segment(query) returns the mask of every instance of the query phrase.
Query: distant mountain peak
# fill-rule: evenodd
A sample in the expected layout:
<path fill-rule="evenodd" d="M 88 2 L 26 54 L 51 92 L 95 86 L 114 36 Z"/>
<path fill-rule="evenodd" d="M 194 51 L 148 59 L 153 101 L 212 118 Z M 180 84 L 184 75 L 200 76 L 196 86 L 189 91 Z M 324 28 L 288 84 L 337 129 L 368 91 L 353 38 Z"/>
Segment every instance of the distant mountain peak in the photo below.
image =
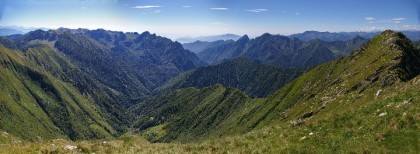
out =
<path fill-rule="evenodd" d="M 355 40 L 364 40 L 366 39 L 358 35 L 352 39 Z"/>
<path fill-rule="evenodd" d="M 235 41 L 242 37 L 241 36 L 233 34 L 227 33 L 229 34 L 214 35 L 208 36 L 190 37 L 182 37 L 175 40 L 182 43 L 191 43 L 196 41 L 211 42 L 221 40 L 233 40 Z"/>
<path fill-rule="evenodd" d="M 273 36 L 269 33 L 264 33 L 264 34 L 259 37 L 266 37 Z"/>
<path fill-rule="evenodd" d="M 140 34 L 141 35 L 150 35 L 152 34 L 148 31 L 146 31 Z"/>
<path fill-rule="evenodd" d="M 250 41 L 249 37 L 247 36 L 249 35 L 245 35 L 241 37 L 237 42 L 246 43 Z"/>
<path fill-rule="evenodd" d="M 244 35 L 239 39 L 249 39 L 249 36 L 245 34 L 246 35 Z"/>

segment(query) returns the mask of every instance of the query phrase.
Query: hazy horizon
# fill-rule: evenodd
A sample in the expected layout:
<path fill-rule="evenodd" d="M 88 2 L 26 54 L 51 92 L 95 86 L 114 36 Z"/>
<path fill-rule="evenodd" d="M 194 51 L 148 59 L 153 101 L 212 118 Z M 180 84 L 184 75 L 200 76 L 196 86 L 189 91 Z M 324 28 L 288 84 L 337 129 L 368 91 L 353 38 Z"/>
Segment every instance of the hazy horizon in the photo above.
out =
<path fill-rule="evenodd" d="M 316 1 L 302 0 L 268 0 L 263 2 L 251 1 L 244 3 L 237 0 L 176 0 L 172 1 L 154 0 L 94 0 L 90 1 L 84 0 L 0 0 L 0 26 L 4 27 L 11 26 L 31 27 L 53 29 L 61 27 L 75 29 L 79 28 L 94 29 L 100 28 L 114 31 L 137 32 L 149 31 L 156 34 L 174 39 L 182 37 L 192 37 L 218 35 L 230 33 L 231 34 L 242 35 L 246 34 L 253 37 L 266 33 L 287 35 L 309 31 L 347 32 L 358 31 L 370 32 L 388 29 L 397 30 L 420 30 L 419 19 L 419 7 L 418 2 L 411 0 L 384 0 L 380 1 L 372 0 L 337 1 L 333 0 Z"/>

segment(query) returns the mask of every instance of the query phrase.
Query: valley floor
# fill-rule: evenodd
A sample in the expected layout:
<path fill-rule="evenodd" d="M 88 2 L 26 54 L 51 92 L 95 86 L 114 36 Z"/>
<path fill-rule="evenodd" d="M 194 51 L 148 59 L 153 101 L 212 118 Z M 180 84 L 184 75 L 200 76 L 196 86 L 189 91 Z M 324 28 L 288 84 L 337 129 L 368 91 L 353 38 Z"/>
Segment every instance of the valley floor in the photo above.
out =
<path fill-rule="evenodd" d="M 139 136 L 131 135 L 125 135 L 117 139 L 108 141 L 101 140 L 95 141 L 79 141 L 75 142 L 64 140 L 41 141 L 28 143 L 22 143 L 14 141 L 14 144 L 6 144 L 0 145 L 0 153 L 420 153 L 420 138 L 418 121 L 420 120 L 420 90 L 416 89 L 420 84 L 420 79 L 413 79 L 410 83 L 415 86 L 397 86 L 393 89 L 384 93 L 382 98 L 366 103 L 356 109 L 342 112 L 335 112 L 338 114 L 323 114 L 324 116 L 314 116 L 299 126 L 293 126 L 288 122 L 284 122 L 280 121 L 266 127 L 252 131 L 246 134 L 217 139 L 212 139 L 195 143 L 182 144 L 180 143 L 151 143 Z M 398 89 L 403 89 L 404 93 L 399 93 L 395 91 Z M 3 139 L 12 137 L 2 134 Z"/>

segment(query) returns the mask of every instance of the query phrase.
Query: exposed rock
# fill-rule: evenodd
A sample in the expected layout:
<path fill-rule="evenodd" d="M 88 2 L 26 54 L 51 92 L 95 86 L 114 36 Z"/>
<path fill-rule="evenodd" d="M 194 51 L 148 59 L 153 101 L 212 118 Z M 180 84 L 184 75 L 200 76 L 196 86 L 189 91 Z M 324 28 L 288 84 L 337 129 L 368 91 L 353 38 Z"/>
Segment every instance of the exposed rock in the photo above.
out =
<path fill-rule="evenodd" d="M 64 147 L 64 149 L 69 150 L 73 150 L 79 148 L 77 146 L 67 145 Z"/>
<path fill-rule="evenodd" d="M 384 113 L 379 114 L 380 117 L 387 115 L 387 112 L 382 112 Z"/>
<path fill-rule="evenodd" d="M 375 95 L 375 98 L 379 96 L 383 90 L 381 89 L 380 91 L 379 89 Z"/>
<path fill-rule="evenodd" d="M 296 120 L 292 121 L 289 123 L 293 126 L 299 126 L 303 124 L 305 122 L 301 119 Z"/>

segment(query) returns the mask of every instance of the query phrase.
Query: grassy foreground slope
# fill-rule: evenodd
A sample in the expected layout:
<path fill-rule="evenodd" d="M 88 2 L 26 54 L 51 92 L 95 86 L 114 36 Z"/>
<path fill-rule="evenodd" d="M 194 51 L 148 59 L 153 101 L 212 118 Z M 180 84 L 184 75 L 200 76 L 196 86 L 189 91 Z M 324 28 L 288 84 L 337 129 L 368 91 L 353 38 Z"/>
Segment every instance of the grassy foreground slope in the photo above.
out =
<path fill-rule="evenodd" d="M 74 142 L 62 140 L 58 140 L 43 142 L 20 143 L 5 145 L 0 148 L 0 153 L 19 153 L 48 152 L 71 153 L 196 153 L 300 153 L 349 153 L 353 152 L 360 153 L 418 153 L 420 149 L 419 136 L 418 132 L 419 128 L 420 113 L 420 90 L 420 78 L 417 77 L 403 84 L 399 83 L 393 88 L 390 88 L 381 96 L 369 103 L 364 104 L 359 108 L 348 112 L 335 114 L 334 117 L 320 117 L 314 116 L 301 125 L 297 126 L 293 126 L 288 123 L 282 122 L 273 123 L 263 128 L 252 131 L 243 135 L 238 135 L 217 139 L 212 139 L 195 143 L 186 144 L 166 143 L 151 143 L 137 136 L 125 136 L 115 140 L 107 141 L 102 140 L 94 141 L 84 141 Z M 72 150 L 65 148 L 69 145 L 78 147 Z"/>

